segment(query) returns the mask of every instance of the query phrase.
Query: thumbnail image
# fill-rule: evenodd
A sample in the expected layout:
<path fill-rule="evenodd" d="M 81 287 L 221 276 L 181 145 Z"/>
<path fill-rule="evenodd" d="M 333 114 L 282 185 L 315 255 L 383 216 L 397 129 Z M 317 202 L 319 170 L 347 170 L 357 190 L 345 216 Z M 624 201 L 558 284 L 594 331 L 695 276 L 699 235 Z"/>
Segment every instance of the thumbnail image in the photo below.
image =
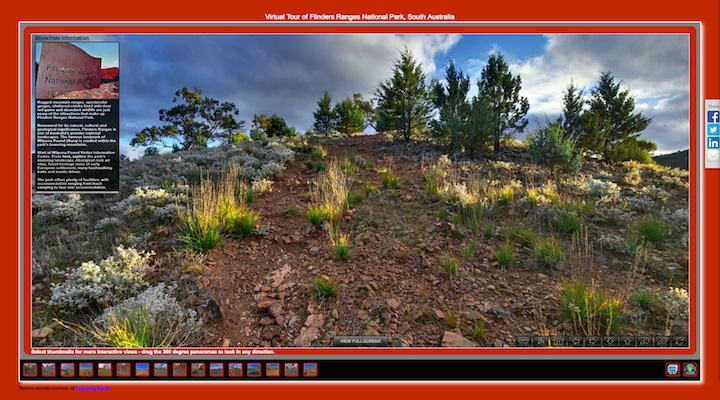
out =
<path fill-rule="evenodd" d="M 149 335 L 129 344 L 103 340 L 97 346 L 193 348 L 234 347 L 332 347 L 334 335 L 371 336 L 362 345 L 378 345 L 382 336 L 405 348 L 512 348 L 535 337 L 665 336 L 690 340 L 696 283 L 690 255 L 697 253 L 695 210 L 689 199 L 699 187 L 691 171 L 690 132 L 701 117 L 704 134 L 720 135 L 720 114 L 697 113 L 690 106 L 694 51 L 686 33 L 487 35 L 454 37 L 381 34 L 365 47 L 369 35 L 118 35 L 118 43 L 153 68 L 143 79 L 153 85 L 127 85 L 122 94 L 124 104 L 142 104 L 121 119 L 122 191 L 113 197 L 31 193 L 23 209 L 32 219 L 31 241 L 32 285 L 45 288 L 32 298 L 33 328 L 52 320 L 47 303 L 71 325 L 91 328 L 102 322 L 89 310 L 100 304 L 112 304 L 118 326 L 133 325 L 121 319 L 146 311 Z M 39 77 L 51 87 L 37 87 L 37 94 L 60 99 L 61 64 L 47 61 L 43 54 L 70 54 L 88 64 L 113 60 L 116 42 L 91 50 L 78 43 L 56 46 L 44 42 L 36 51 Z M 275 45 L 295 49 L 321 48 L 333 56 L 322 60 L 294 52 L 280 66 L 273 60 L 236 59 L 248 49 L 272 49 Z M 410 70 L 417 88 L 418 115 L 403 117 L 391 108 L 402 90 L 392 77 Z M 177 241 L 179 276 L 154 268 L 170 239 Z M 286 85 L 289 69 L 318 72 L 300 86 Z M 56 335 L 46 343 L 72 348 L 79 340 L 71 335 Z M 491 108 L 501 87 L 511 89 L 516 97 Z M 192 229 L 201 211 L 218 229 Z M 147 298 L 161 298 L 168 307 L 141 308 Z M 209 50 L 221 51 L 226 57 L 189 57 Z M 49 288 L 59 264 L 65 277 Z M 185 278 L 204 282 L 188 292 Z M 634 49 L 662 49 L 673 58 Z M 262 85 L 250 84 L 243 76 L 257 76 Z M 231 282 L 234 276 L 250 277 L 246 283 Z M 240 248 L 228 249 L 228 242 L 240 239 Z M 277 266 L 260 274 L 256 265 Z M 208 364 L 197 374 L 212 375 Z M 108 83 L 120 83 L 111 70 Z M 104 272 L 87 277 L 101 264 Z M 77 243 L 92 243 L 92 253 Z M 636 65 L 652 65 L 634 74 Z M 114 271 L 129 271 L 120 280 Z M 258 316 L 250 325 L 245 316 Z"/>
<path fill-rule="evenodd" d="M 99 377 L 108 377 L 112 376 L 112 364 L 110 363 L 98 363 L 98 373 L 97 373 Z"/>
<path fill-rule="evenodd" d="M 317 363 L 303 363 L 303 376 L 306 377 L 316 377 L 318 374 L 318 368 Z"/>
<path fill-rule="evenodd" d="M 74 377 L 75 375 L 75 363 L 71 362 L 63 362 L 65 363 L 61 363 L 60 370 L 60 375 L 63 377 Z"/>
<path fill-rule="evenodd" d="M 191 375 L 194 377 L 203 377 L 206 375 L 205 370 L 205 363 L 201 362 L 194 362 L 192 363 L 191 364 Z"/>
<path fill-rule="evenodd" d="M 56 369 L 55 371 L 56 366 L 55 363 L 42 363 L 42 376 L 47 377 L 51 377 L 56 375 Z"/>
<path fill-rule="evenodd" d="M 127 377 L 131 376 L 131 364 L 128 362 L 120 362 L 116 364 L 116 375 L 119 377 Z"/>
<path fill-rule="evenodd" d="M 284 376 L 287 377 L 298 377 L 299 375 L 299 371 L 298 364 L 297 362 L 293 362 L 291 363 L 284 363 Z"/>
<path fill-rule="evenodd" d="M 138 377 L 149 377 L 150 375 L 150 366 L 148 362 L 136 362 L 135 365 L 135 376 Z"/>
<path fill-rule="evenodd" d="M 183 377 L 187 376 L 187 363 L 183 362 L 174 362 L 173 365 L 173 376 L 176 377 Z"/>
<path fill-rule="evenodd" d="M 93 365 L 92 363 L 88 363 L 82 362 L 80 363 L 79 364 L 79 376 L 82 377 L 93 377 L 94 374 Z"/>
<path fill-rule="evenodd" d="M 210 376 L 217 377 L 222 377 L 223 375 L 223 363 L 219 362 L 212 362 L 209 367 L 210 371 Z"/>
<path fill-rule="evenodd" d="M 166 362 L 157 362 L 153 364 L 154 366 L 154 376 L 160 377 L 164 377 L 168 376 L 168 363 Z"/>
<path fill-rule="evenodd" d="M 33 376 L 37 376 L 38 373 L 37 368 L 37 364 L 35 363 L 23 363 L 23 372 L 24 376 L 33 377 Z"/>
<path fill-rule="evenodd" d="M 234 363 L 232 362 L 228 364 L 228 375 L 232 377 L 239 377 L 243 376 L 243 364 L 241 363 Z"/>
<path fill-rule="evenodd" d="M 118 65 L 119 51 L 118 42 L 71 43 L 63 42 L 38 42 L 36 51 L 37 55 L 36 66 L 37 73 L 35 82 L 36 94 L 36 99 L 119 99 L 119 70 Z M 93 54 L 101 56 L 96 58 Z"/>
<path fill-rule="evenodd" d="M 247 376 L 250 377 L 258 377 L 262 376 L 261 363 L 248 363 L 247 366 Z"/>
<path fill-rule="evenodd" d="M 269 377 L 279 377 L 280 375 L 280 364 L 278 363 L 273 362 L 269 363 L 266 363 L 266 376 Z"/>

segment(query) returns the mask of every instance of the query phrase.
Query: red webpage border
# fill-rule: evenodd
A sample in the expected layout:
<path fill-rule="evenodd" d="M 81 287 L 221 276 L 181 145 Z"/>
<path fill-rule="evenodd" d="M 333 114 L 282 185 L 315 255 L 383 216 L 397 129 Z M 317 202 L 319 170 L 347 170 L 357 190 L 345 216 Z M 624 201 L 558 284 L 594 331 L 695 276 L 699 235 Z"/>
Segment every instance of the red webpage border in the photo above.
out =
<path fill-rule="evenodd" d="M 402 26 L 364 26 L 360 29 L 352 26 L 319 26 L 309 23 L 305 26 L 287 27 L 270 21 L 258 27 L 240 25 L 235 27 L 220 26 L 199 22 L 198 26 L 169 24 L 161 26 L 119 26 L 111 27 L 95 24 L 53 27 L 31 26 L 24 30 L 24 71 L 31 71 L 32 35 L 41 34 L 78 34 L 109 33 L 122 35 L 131 33 L 228 34 L 268 34 L 285 33 L 289 27 L 294 34 L 333 33 L 337 34 L 411 32 L 487 34 L 503 33 L 616 34 L 622 33 L 641 34 L 687 34 L 689 38 L 689 107 L 691 117 L 699 114 L 697 98 L 697 30 L 689 24 L 684 26 L 647 24 L 649 26 L 589 26 L 562 24 L 551 24 L 547 26 L 454 26 L 450 23 L 439 26 L 416 26 L 419 24 L 406 24 Z M 572 348 L 530 348 L 526 347 L 506 348 L 307 348 L 272 348 L 270 355 L 303 354 L 336 355 L 478 355 L 486 354 L 505 355 L 600 354 L 604 355 L 665 354 L 694 354 L 696 350 L 697 300 L 692 294 L 697 291 L 697 256 L 695 251 L 690 251 L 689 266 L 689 291 L 691 295 L 689 332 L 690 346 L 686 348 Z M 25 74 L 24 84 L 25 108 L 24 113 L 25 139 L 24 148 L 30 149 L 31 99 L 30 74 Z M 689 197 L 690 223 L 690 243 L 697 243 L 696 208 L 696 190 L 691 190 Z M 26 238 L 24 245 L 26 293 L 30 293 L 31 267 L 30 262 L 31 240 Z M 30 313 L 24 315 L 24 334 L 23 349 L 28 354 L 34 354 L 29 335 L 32 330 Z M 24 232 L 30 232 L 31 223 L 29 202 L 31 198 L 29 183 L 25 188 Z M 690 160 L 697 159 L 697 135 L 690 135 Z M 31 182 L 30 157 L 26 157 L 24 168 L 25 182 Z M 204 350 L 208 353 L 215 349 L 222 354 L 222 348 L 188 348 L 174 350 L 199 351 Z M 694 182 L 698 172 L 694 163 L 690 163 L 690 182 Z M 697 118 L 690 118 L 690 132 L 697 132 Z M 24 310 L 31 310 L 31 298 L 27 294 L 24 299 Z M 137 354 L 123 351 L 123 355 L 146 355 L 148 349 L 140 349 Z M 256 350 L 256 355 L 260 355 L 255 348 L 235 348 L 236 353 Z M 66 348 L 46 348 L 51 356 Z"/>
<path fill-rule="evenodd" d="M 118 20 L 178 21 L 195 20 L 217 21 L 231 14 L 233 20 L 262 21 L 263 12 L 306 12 L 310 8 L 315 12 L 345 12 L 356 11 L 389 12 L 396 8 L 409 12 L 456 13 L 459 22 L 473 20 L 496 21 L 511 19 L 535 24 L 538 19 L 557 21 L 665 21 L 697 21 L 702 24 L 701 73 L 701 99 L 718 99 L 720 95 L 720 5 L 715 0 L 701 0 L 690 5 L 685 2 L 663 3 L 642 0 L 634 2 L 610 0 L 600 5 L 579 5 L 576 1 L 566 0 L 539 3 L 521 0 L 509 9 L 506 3 L 477 3 L 451 4 L 440 2 L 397 2 L 392 4 L 371 0 L 359 5 L 351 3 L 336 4 L 332 3 L 317 4 L 286 2 L 244 4 L 240 9 L 236 3 L 205 4 L 201 7 L 177 4 L 174 8 L 132 0 L 126 0 L 113 9 L 109 16 Z M 557 383 L 519 382 L 478 384 L 454 382 L 450 385 L 441 383 L 318 383 L 307 385 L 291 383 L 272 386 L 272 392 L 266 384 L 244 384 L 242 393 L 246 396 L 290 396 L 294 397 L 317 396 L 319 390 L 336 393 L 342 391 L 344 398 L 366 398 L 379 395 L 388 398 L 399 398 L 461 395 L 508 396 L 522 395 L 537 396 L 579 395 L 587 399 L 603 399 L 619 394 L 623 397 L 682 396 L 705 398 L 720 389 L 720 342 L 705 338 L 717 338 L 720 333 L 719 305 L 720 293 L 716 287 L 720 279 L 720 271 L 710 266 L 720 265 L 720 257 L 703 247 L 702 258 L 704 265 L 702 288 L 702 327 L 703 379 L 701 384 L 678 385 L 676 381 L 665 384 L 621 383 Z M 19 40 L 23 34 L 18 28 L 21 21 L 76 21 L 97 19 L 100 11 L 95 7 L 50 7 L 38 6 L 29 11 L 9 11 L 3 15 L 3 28 L 7 38 L 2 45 L 6 54 L 17 53 Z M 187 397 L 192 395 L 237 394 L 237 386 L 197 384 L 175 386 L 130 384 L 115 384 L 107 395 L 112 398 L 124 398 L 137 394 Z M 720 170 L 699 170 L 705 188 L 700 203 L 707 205 L 717 204 L 720 199 Z M 10 392 L 18 390 L 16 357 L 0 365 L 2 385 Z M 0 159 L 5 171 L 18 172 L 17 137 L 13 137 Z M 0 197 L 8 221 L 22 222 L 17 213 L 18 186 L 15 186 L 16 198 Z M 6 253 L 18 254 L 18 233 L 5 230 L 2 245 Z M 6 278 L 4 291 L 11 305 L 18 300 L 16 269 L 14 282 Z M 706 222 L 701 233 L 706 243 L 720 242 L 717 228 Z M 3 96 L 4 110 L 13 110 L 19 117 L 22 110 L 15 97 Z M 718 210 L 708 206 L 703 208 L 703 220 L 718 221 L 720 217 Z M 20 345 L 16 331 L 9 328 L 1 333 L 9 344 Z M 17 76 L 17 65 L 10 62 L 2 66 L 6 77 Z M 54 398 L 70 398 L 76 395 L 62 395 L 55 390 Z M 286 33 L 298 32 L 296 27 L 282 27 Z M 34 398 L 46 398 L 47 392 L 35 392 Z M 25 391 L 22 398 L 31 398 L 31 393 Z M 14 36 L 19 39 L 14 45 L 9 39 Z M 702 156 L 696 149 L 694 157 Z M 12 256 L 15 266 L 18 260 Z"/>

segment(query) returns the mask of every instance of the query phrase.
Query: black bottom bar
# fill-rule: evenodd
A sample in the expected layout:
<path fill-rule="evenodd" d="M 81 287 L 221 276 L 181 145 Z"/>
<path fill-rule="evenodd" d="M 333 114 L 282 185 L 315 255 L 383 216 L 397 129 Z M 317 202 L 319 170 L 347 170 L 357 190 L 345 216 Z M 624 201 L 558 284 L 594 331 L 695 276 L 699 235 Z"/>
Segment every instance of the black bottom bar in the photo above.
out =
<path fill-rule="evenodd" d="M 276 380 L 369 381 L 576 381 L 580 380 L 591 381 L 613 380 L 618 381 L 687 381 L 700 379 L 700 365 L 699 360 L 563 360 L 328 360 L 311 361 L 305 360 L 252 361 L 244 360 L 190 360 L 185 359 L 167 360 L 88 361 L 68 360 L 20 360 L 21 381 L 68 381 L 72 380 L 135 381 L 150 380 L 154 381 L 175 380 L 182 381 L 243 380 Z"/>

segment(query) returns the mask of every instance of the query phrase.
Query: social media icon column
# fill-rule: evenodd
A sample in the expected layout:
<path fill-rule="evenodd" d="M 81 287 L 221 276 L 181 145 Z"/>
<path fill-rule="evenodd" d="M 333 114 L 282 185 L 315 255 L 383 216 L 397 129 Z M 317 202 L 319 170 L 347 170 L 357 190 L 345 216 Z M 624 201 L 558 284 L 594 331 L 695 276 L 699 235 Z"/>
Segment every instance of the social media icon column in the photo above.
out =
<path fill-rule="evenodd" d="M 720 168 L 720 100 L 714 99 L 706 99 L 705 102 L 706 117 L 704 122 L 705 128 L 705 137 L 704 141 L 705 151 L 705 168 Z"/>

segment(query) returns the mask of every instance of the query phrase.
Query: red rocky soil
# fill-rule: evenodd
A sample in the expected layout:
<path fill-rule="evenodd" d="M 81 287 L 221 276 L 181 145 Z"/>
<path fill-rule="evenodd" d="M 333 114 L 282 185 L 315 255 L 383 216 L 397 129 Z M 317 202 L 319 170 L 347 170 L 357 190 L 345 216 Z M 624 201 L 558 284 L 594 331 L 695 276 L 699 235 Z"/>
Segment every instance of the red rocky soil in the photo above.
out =
<path fill-rule="evenodd" d="M 341 161 L 351 155 L 360 156 L 373 165 L 353 175 L 353 191 L 362 192 L 364 183 L 373 183 L 380 189 L 344 213 L 341 230 L 350 234 L 350 257 L 343 261 L 334 257 L 327 233 L 312 226 L 306 218 L 307 194 L 319 173 L 310 171 L 305 165 L 310 153 L 298 153 L 281 178 L 273 184 L 272 190 L 248 205 L 260 214 L 259 228 L 267 229 L 268 235 L 252 235 L 240 241 L 225 240 L 206 257 L 204 271 L 196 277 L 201 292 L 220 306 L 222 317 L 209 324 L 208 346 L 256 347 L 329 346 L 334 335 L 385 335 L 394 346 L 504 347 L 514 346 L 516 336 L 573 334 L 572 326 L 560 318 L 557 301 L 562 283 L 578 277 L 578 270 L 569 266 L 554 272 L 539 269 L 535 264 L 532 249 L 517 246 L 515 264 L 506 270 L 499 267 L 492 252 L 506 241 L 501 232 L 490 238 L 438 217 L 444 201 L 426 198 L 420 165 L 414 157 L 424 145 L 385 141 L 380 135 L 329 139 L 320 142 L 328 152 L 326 161 L 334 157 Z M 601 288 L 623 288 L 627 281 L 628 262 L 598 254 L 595 260 L 584 261 L 584 275 L 593 277 Z M 337 282 L 339 293 L 318 303 L 309 287 L 320 274 Z M 382 188 L 378 171 L 386 167 L 400 178 L 400 189 Z M 440 267 L 444 255 L 455 256 L 460 266 L 457 276 L 446 278 Z M 477 250 L 470 260 L 464 259 L 460 248 L 472 242 Z M 474 335 L 474 328 L 485 323 L 485 337 Z M 507 215 L 496 220 L 498 233 L 505 227 Z M 285 212 L 293 205 L 299 209 L 293 216 Z"/>

